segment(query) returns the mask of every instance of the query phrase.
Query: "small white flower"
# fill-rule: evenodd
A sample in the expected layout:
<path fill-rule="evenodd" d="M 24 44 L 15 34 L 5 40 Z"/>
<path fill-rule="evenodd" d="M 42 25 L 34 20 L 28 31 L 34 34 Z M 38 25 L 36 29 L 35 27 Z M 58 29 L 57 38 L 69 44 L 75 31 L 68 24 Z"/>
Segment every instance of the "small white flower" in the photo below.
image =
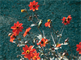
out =
<path fill-rule="evenodd" d="M 29 42 L 27 41 L 25 41 L 25 44 Z"/>
<path fill-rule="evenodd" d="M 19 59 L 22 60 L 24 60 L 24 58 Z"/>
<path fill-rule="evenodd" d="M 16 46 L 20 47 L 25 46 L 25 44 L 19 44 Z"/>
<path fill-rule="evenodd" d="M 53 52 L 55 52 L 55 50 L 50 51 Z"/>
<path fill-rule="evenodd" d="M 39 27 L 42 23 L 42 20 L 40 20 L 38 24 Z"/>
<path fill-rule="evenodd" d="M 62 34 L 58 34 L 60 35 L 57 35 L 57 37 L 62 37 Z"/>
<path fill-rule="evenodd" d="M 53 58 L 50 58 L 50 60 L 54 60 L 54 56 Z"/>
<path fill-rule="evenodd" d="M 64 42 L 64 45 L 68 45 L 68 43 Z"/>
<path fill-rule="evenodd" d="M 40 34 L 36 37 L 41 40 L 42 39 L 42 35 Z"/>
<path fill-rule="evenodd" d="M 30 28 L 31 27 L 36 26 L 36 24 L 31 24 Z"/>
<path fill-rule="evenodd" d="M 59 48 L 62 49 L 62 47 Z"/>
<path fill-rule="evenodd" d="M 61 45 L 64 45 L 62 42 Z"/>
<path fill-rule="evenodd" d="M 38 48 L 41 48 L 39 45 Z"/>
<path fill-rule="evenodd" d="M 60 49 L 56 47 L 53 49 L 57 50 Z"/>

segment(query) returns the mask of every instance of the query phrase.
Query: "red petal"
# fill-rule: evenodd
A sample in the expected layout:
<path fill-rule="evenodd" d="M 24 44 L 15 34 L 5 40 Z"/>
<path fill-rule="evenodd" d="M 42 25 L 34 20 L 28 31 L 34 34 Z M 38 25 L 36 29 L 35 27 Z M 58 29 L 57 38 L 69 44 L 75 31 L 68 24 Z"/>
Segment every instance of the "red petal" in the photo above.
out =
<path fill-rule="evenodd" d="M 30 5 L 32 5 L 32 2 L 30 2 Z"/>
<path fill-rule="evenodd" d="M 55 47 L 61 47 L 61 44 L 59 44 Z"/>
<path fill-rule="evenodd" d="M 39 3 L 37 2 L 34 4 L 37 5 Z"/>
<path fill-rule="evenodd" d="M 25 47 L 23 47 L 23 50 L 26 51 Z"/>
<path fill-rule="evenodd" d="M 35 5 L 35 1 L 33 1 L 33 5 Z"/>
<path fill-rule="evenodd" d="M 17 21 L 17 26 L 19 23 L 19 21 Z"/>
<path fill-rule="evenodd" d="M 76 50 L 77 51 L 79 51 L 78 47 Z"/>
<path fill-rule="evenodd" d="M 28 58 L 26 54 L 24 57 L 24 58 Z"/>
<path fill-rule="evenodd" d="M 78 44 L 75 46 L 78 48 L 80 48 L 80 45 Z"/>
<path fill-rule="evenodd" d="M 39 45 L 39 43 L 36 44 Z"/>
<path fill-rule="evenodd" d="M 23 35 L 25 37 L 27 35 L 26 31 Z"/>
<path fill-rule="evenodd" d="M 81 54 L 81 51 L 78 53 Z"/>
<path fill-rule="evenodd" d="M 50 26 L 50 22 L 46 22 L 45 24 L 45 28 L 46 27 Z"/>
<path fill-rule="evenodd" d="M 14 26 L 16 26 L 16 23 L 14 23 Z"/>
<path fill-rule="evenodd" d="M 81 42 L 78 44 L 81 45 Z"/>
<path fill-rule="evenodd" d="M 25 55 L 27 53 L 23 52 L 22 51 L 22 55 Z"/>
<path fill-rule="evenodd" d="M 28 49 L 28 46 L 26 44 L 25 47 L 26 48 Z"/>
<path fill-rule="evenodd" d="M 16 27 L 14 26 L 12 26 L 11 29 L 16 29 Z"/>
<path fill-rule="evenodd" d="M 26 32 L 28 32 L 32 29 L 30 27 L 26 29 Z"/>
<path fill-rule="evenodd" d="M 39 6 L 39 5 L 37 5 L 36 8 L 37 11 Z"/>
<path fill-rule="evenodd" d="M 34 47 L 32 46 L 30 46 L 29 49 L 30 50 Z"/>
<path fill-rule="evenodd" d="M 12 41 L 16 38 L 12 38 L 11 37 L 10 42 L 14 42 Z"/>
<path fill-rule="evenodd" d="M 26 44 L 24 48 L 23 46 L 23 50 L 25 51 L 29 48 L 28 47 Z"/>
<path fill-rule="evenodd" d="M 35 9 L 32 10 L 35 11 Z"/>
<path fill-rule="evenodd" d="M 32 8 L 32 5 L 29 5 L 30 8 Z"/>
<path fill-rule="evenodd" d="M 39 53 L 37 53 L 37 56 L 39 56 Z"/>
<path fill-rule="evenodd" d="M 24 24 L 20 23 L 19 26 L 20 27 Z"/>

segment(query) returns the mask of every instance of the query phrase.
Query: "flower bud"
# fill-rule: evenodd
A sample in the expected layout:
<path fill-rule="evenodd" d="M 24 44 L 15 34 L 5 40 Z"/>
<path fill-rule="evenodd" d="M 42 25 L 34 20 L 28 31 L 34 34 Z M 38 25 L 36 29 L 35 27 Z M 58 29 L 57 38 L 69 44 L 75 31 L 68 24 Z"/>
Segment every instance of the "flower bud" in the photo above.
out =
<path fill-rule="evenodd" d="M 8 36 L 11 36 L 12 34 L 13 33 L 9 33 Z"/>
<path fill-rule="evenodd" d="M 21 12 L 27 12 L 26 9 L 21 9 Z"/>

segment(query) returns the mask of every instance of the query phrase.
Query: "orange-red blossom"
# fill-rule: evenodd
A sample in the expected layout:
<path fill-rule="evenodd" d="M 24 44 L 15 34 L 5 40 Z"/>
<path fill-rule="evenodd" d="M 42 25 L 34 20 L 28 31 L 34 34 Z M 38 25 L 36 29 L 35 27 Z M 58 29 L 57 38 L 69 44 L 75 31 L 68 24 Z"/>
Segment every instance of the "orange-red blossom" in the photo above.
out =
<path fill-rule="evenodd" d="M 23 35 L 24 37 L 28 34 L 31 29 L 30 27 L 28 28 L 27 28 Z"/>
<path fill-rule="evenodd" d="M 49 44 L 47 43 L 48 41 L 49 40 L 42 38 L 40 42 L 36 44 L 39 45 L 42 47 L 44 46 L 45 48 L 46 44 Z"/>
<path fill-rule="evenodd" d="M 35 1 L 31 2 L 30 2 L 29 6 L 31 11 L 32 9 L 33 11 L 38 10 L 39 5 L 36 5 L 39 3 Z"/>
<path fill-rule="evenodd" d="M 14 30 L 12 32 L 16 35 L 18 35 L 20 31 L 21 32 L 22 32 L 23 26 L 22 25 L 24 24 L 20 23 L 19 22 L 18 20 L 16 24 L 15 22 L 14 24 L 15 25 L 10 28 Z"/>
<path fill-rule="evenodd" d="M 33 53 L 37 51 L 34 49 L 33 50 L 33 46 L 29 46 L 29 48 L 26 44 L 24 48 L 23 46 L 23 51 L 25 52 L 22 52 L 22 55 L 24 55 L 24 58 L 28 58 L 29 60 L 33 57 Z"/>

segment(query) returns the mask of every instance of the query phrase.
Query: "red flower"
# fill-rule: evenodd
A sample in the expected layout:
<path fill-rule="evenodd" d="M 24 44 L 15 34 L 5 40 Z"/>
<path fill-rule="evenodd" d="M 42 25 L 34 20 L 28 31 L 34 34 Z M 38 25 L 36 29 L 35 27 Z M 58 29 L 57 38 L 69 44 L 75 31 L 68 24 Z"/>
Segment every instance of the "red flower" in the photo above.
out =
<path fill-rule="evenodd" d="M 15 22 L 14 24 L 15 25 L 10 28 L 13 29 L 13 33 L 16 35 L 18 35 L 20 31 L 21 33 L 23 28 L 22 25 L 24 24 L 20 23 L 19 22 L 18 20 L 16 24 Z"/>
<path fill-rule="evenodd" d="M 49 27 L 50 29 L 50 25 L 51 21 L 49 18 L 48 20 L 45 24 L 45 27 Z"/>
<path fill-rule="evenodd" d="M 14 42 L 13 41 L 16 37 L 15 33 L 14 35 L 13 33 L 10 37 L 10 42 Z"/>
<path fill-rule="evenodd" d="M 78 51 L 80 55 L 81 53 L 81 42 L 75 46 L 77 47 L 76 51 Z"/>
<path fill-rule="evenodd" d="M 65 24 L 63 25 L 68 25 L 72 19 L 71 15 L 70 15 L 66 18 L 67 17 L 63 17 L 63 19 L 60 19 L 64 22 L 61 22 Z"/>
<path fill-rule="evenodd" d="M 49 44 L 47 43 L 48 41 L 49 40 L 42 38 L 40 42 L 36 44 L 39 45 L 42 47 L 44 46 L 45 48 L 46 44 Z"/>
<path fill-rule="evenodd" d="M 36 5 L 39 3 L 34 1 L 29 3 L 31 4 L 29 5 L 30 9 L 31 10 L 35 11 L 35 9 L 38 10 L 39 5 Z"/>
<path fill-rule="evenodd" d="M 23 47 L 24 52 L 22 52 L 22 55 L 25 55 L 24 58 L 28 58 L 30 60 L 31 58 L 32 56 L 33 58 L 33 53 L 37 51 L 34 49 L 33 50 L 33 46 L 28 47 L 26 44 L 25 47 Z"/>
<path fill-rule="evenodd" d="M 30 27 L 28 28 L 27 28 L 23 35 L 25 37 L 27 34 L 31 29 Z"/>
<path fill-rule="evenodd" d="M 40 60 L 39 53 L 35 52 L 34 54 L 33 52 L 33 56 L 32 59 L 35 60 Z"/>

